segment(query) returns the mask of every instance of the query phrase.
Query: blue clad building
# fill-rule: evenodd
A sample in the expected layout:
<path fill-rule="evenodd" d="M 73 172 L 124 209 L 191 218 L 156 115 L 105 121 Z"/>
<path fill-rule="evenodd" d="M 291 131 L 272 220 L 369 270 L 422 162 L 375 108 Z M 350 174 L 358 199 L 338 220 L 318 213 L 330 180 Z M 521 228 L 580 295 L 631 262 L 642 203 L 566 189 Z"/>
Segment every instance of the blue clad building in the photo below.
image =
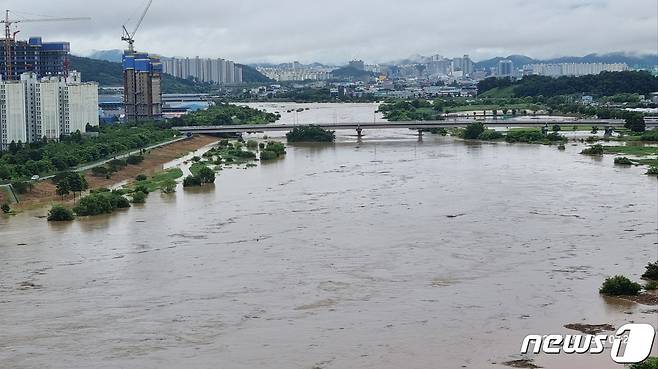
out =
<path fill-rule="evenodd" d="M 12 67 L 10 79 L 17 80 L 22 73 L 31 72 L 36 73 L 38 77 L 42 77 L 52 75 L 63 75 L 66 68 L 66 65 L 70 51 L 70 44 L 67 42 L 43 42 L 41 37 L 33 37 L 26 41 L 15 41 L 11 42 L 11 49 Z M 6 62 L 4 57 L 0 57 L 0 74 L 6 77 L 8 75 Z M 5 46 L 4 42 L 0 42 L 0 55 L 5 56 Z"/>

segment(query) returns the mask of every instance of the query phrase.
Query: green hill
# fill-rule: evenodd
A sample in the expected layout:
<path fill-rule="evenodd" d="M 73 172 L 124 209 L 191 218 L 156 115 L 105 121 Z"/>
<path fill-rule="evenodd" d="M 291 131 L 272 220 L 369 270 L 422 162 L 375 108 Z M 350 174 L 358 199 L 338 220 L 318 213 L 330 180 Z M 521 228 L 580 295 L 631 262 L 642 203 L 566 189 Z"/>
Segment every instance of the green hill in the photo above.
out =
<path fill-rule="evenodd" d="M 71 55 L 69 58 L 70 62 L 70 69 L 81 72 L 83 81 L 91 81 L 98 82 L 101 86 L 112 87 L 123 86 L 122 68 L 120 63 L 75 56 Z M 177 78 L 169 75 L 163 74 L 162 84 L 164 93 L 202 93 L 210 91 L 218 87 L 207 83 L 202 83 L 187 79 Z M 272 81 L 253 68 L 247 66 L 243 66 L 243 82 L 251 82 L 264 83 Z"/>
<path fill-rule="evenodd" d="M 606 72 L 596 75 L 589 75 L 577 77 L 565 77 L 554 78 L 543 76 L 527 76 L 518 81 L 512 81 L 507 78 L 489 78 L 478 82 L 478 92 L 485 97 L 506 97 L 513 94 L 514 97 L 542 96 L 547 97 L 575 94 L 584 94 L 596 96 L 611 96 L 624 93 L 646 94 L 652 92 L 658 91 L 658 78 L 645 71 L 628 71 L 624 72 Z"/>

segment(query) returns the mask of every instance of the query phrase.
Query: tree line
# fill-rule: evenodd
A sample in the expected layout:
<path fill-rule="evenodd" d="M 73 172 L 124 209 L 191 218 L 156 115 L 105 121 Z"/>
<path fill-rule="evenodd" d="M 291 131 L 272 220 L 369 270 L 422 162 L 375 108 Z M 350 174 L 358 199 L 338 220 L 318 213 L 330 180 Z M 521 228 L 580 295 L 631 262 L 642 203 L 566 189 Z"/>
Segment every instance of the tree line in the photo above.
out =
<path fill-rule="evenodd" d="M 515 97 L 539 96 L 550 97 L 561 95 L 584 94 L 598 97 L 603 96 L 610 96 L 627 93 L 647 94 L 658 91 L 658 78 L 646 71 L 626 71 L 622 72 L 604 72 L 597 75 L 589 75 L 576 77 L 566 76 L 555 78 L 544 76 L 527 76 L 515 82 L 508 78 L 488 78 L 478 83 L 478 92 L 481 94 L 495 88 L 501 88 L 512 87 Z"/>

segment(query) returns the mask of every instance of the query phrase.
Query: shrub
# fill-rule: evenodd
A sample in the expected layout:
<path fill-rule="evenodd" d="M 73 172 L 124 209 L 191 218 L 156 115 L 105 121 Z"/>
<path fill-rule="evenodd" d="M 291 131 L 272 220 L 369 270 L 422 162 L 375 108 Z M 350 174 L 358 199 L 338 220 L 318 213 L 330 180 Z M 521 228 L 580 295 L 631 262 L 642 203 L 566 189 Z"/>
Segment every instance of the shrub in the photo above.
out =
<path fill-rule="evenodd" d="M 206 166 L 205 166 L 201 168 L 200 169 L 197 175 L 197 176 L 201 182 L 202 183 L 214 183 L 216 178 L 215 174 L 213 170 Z"/>
<path fill-rule="evenodd" d="M 561 131 L 561 126 L 559 125 L 553 125 L 552 127 L 552 131 L 554 132 L 558 132 Z"/>
<path fill-rule="evenodd" d="M 651 280 L 655 280 L 658 281 L 658 261 L 654 263 L 650 263 L 646 266 L 646 270 L 645 272 L 642 276 L 642 278 Z"/>
<path fill-rule="evenodd" d="M 256 149 L 258 146 L 258 142 L 254 140 L 248 140 L 246 144 L 246 146 L 250 149 Z"/>
<path fill-rule="evenodd" d="M 256 158 L 256 154 L 250 151 L 244 151 L 240 149 L 234 149 L 228 151 L 228 154 L 235 157 L 242 159 L 254 159 Z"/>
<path fill-rule="evenodd" d="M 5 203 L 6 204 L 3 204 L 0 208 L 1 209 L 3 213 L 7 214 L 11 212 L 11 209 L 9 205 Z"/>
<path fill-rule="evenodd" d="M 123 209 L 130 208 L 131 206 L 129 200 L 123 196 L 117 196 L 116 207 L 118 209 Z"/>
<path fill-rule="evenodd" d="M 144 161 L 144 157 L 141 155 L 130 155 L 126 160 L 127 164 L 133 165 L 137 165 Z"/>
<path fill-rule="evenodd" d="M 514 143 L 519 142 L 528 143 L 539 142 L 544 141 L 546 137 L 544 135 L 540 130 L 534 129 L 522 129 L 518 130 L 512 130 L 506 133 L 506 141 L 509 143 Z"/>
<path fill-rule="evenodd" d="M 184 179 L 183 184 L 184 187 L 193 187 L 200 186 L 203 184 L 202 183 L 201 179 L 195 176 L 191 175 L 189 175 Z"/>
<path fill-rule="evenodd" d="M 448 131 L 444 128 L 431 128 L 429 133 L 441 135 L 442 136 L 446 136 L 448 133 Z"/>
<path fill-rule="evenodd" d="M 563 144 L 559 144 L 558 146 L 558 150 L 562 151 L 566 150 L 566 146 Z"/>
<path fill-rule="evenodd" d="M 656 166 L 651 166 L 647 171 L 645 174 L 648 175 L 657 176 L 658 174 L 658 167 Z"/>
<path fill-rule="evenodd" d="M 144 204 L 146 200 L 146 193 L 139 191 L 137 191 L 133 193 L 132 198 L 132 202 L 136 204 Z"/>
<path fill-rule="evenodd" d="M 60 205 L 54 205 L 51 209 L 48 214 L 47 221 L 54 221 L 58 222 L 63 221 L 70 221 L 74 220 L 74 215 L 71 210 Z"/>
<path fill-rule="evenodd" d="M 276 153 L 278 157 L 286 154 L 286 148 L 284 144 L 279 142 L 271 141 L 269 141 L 265 149 L 266 150 L 272 151 Z"/>
<path fill-rule="evenodd" d="M 98 177 L 105 177 L 112 172 L 106 167 L 104 166 L 99 166 L 91 169 L 92 173 L 93 176 Z"/>
<path fill-rule="evenodd" d="M 174 179 L 166 179 L 161 185 L 161 189 L 163 193 L 173 193 L 176 191 L 176 187 L 177 183 Z"/>
<path fill-rule="evenodd" d="M 470 124 L 464 129 L 462 138 L 467 139 L 477 139 L 484 133 L 486 128 L 485 128 L 484 124 L 480 122 L 475 122 L 477 123 L 472 123 Z"/>
<path fill-rule="evenodd" d="M 278 159 L 278 155 L 274 152 L 269 150 L 265 150 L 260 152 L 260 160 L 265 161 Z"/>
<path fill-rule="evenodd" d="M 545 139 L 551 142 L 564 141 L 567 139 L 556 132 L 553 132 L 548 134 L 545 137 Z"/>
<path fill-rule="evenodd" d="M 136 176 L 135 180 L 138 181 L 144 181 L 148 179 L 146 175 L 142 174 L 140 174 Z"/>
<path fill-rule="evenodd" d="M 629 159 L 625 157 L 618 157 L 614 159 L 614 164 L 619 165 L 633 165 L 633 162 Z"/>
<path fill-rule="evenodd" d="M 618 275 L 606 279 L 603 284 L 599 291 L 601 294 L 613 296 L 619 296 L 624 295 L 629 296 L 633 296 L 638 294 L 642 288 L 640 284 L 633 282 L 624 276 Z"/>
<path fill-rule="evenodd" d="M 652 357 L 648 359 L 641 363 L 633 364 L 630 367 L 630 369 L 658 369 L 658 358 L 654 357 Z"/>
<path fill-rule="evenodd" d="M 584 149 L 581 153 L 581 154 L 586 155 L 603 155 L 604 151 L 604 149 L 602 145 L 594 145 L 590 147 L 586 149 Z"/>
<path fill-rule="evenodd" d="M 501 132 L 493 130 L 486 130 L 480 134 L 478 138 L 478 139 L 483 140 L 495 140 L 503 138 L 504 136 Z"/>
<path fill-rule="evenodd" d="M 95 194 L 91 194 L 85 197 L 83 197 L 73 209 L 74 213 L 80 216 L 91 216 L 110 213 L 115 209 L 109 197 L 104 193 L 97 193 Z"/>
<path fill-rule="evenodd" d="M 265 143 L 261 143 L 263 142 L 259 143 L 259 145 L 258 145 L 261 150 L 265 149 L 266 146 Z"/>
<path fill-rule="evenodd" d="M 197 156 L 194 156 L 191 160 L 196 163 L 196 162 L 200 162 L 201 161 L 201 157 Z"/>
<path fill-rule="evenodd" d="M 658 131 L 657 129 L 653 129 L 655 130 L 647 131 L 640 136 L 642 141 L 658 141 Z"/>
<path fill-rule="evenodd" d="M 141 192 L 145 194 L 146 195 L 148 195 L 149 191 L 149 190 L 146 184 L 142 183 L 138 184 L 137 184 L 134 189 L 134 192 Z"/>
<path fill-rule="evenodd" d="M 648 291 L 653 291 L 658 289 L 658 282 L 656 281 L 651 281 L 647 283 L 646 282 L 644 289 Z"/>

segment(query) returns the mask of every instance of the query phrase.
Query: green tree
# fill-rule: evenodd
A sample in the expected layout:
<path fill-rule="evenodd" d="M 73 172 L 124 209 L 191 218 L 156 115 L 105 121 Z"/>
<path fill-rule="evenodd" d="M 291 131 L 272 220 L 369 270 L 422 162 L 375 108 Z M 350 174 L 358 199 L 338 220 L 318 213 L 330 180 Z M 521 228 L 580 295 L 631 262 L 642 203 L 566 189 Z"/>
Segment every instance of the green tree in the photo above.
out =
<path fill-rule="evenodd" d="M 214 183 L 215 181 L 215 174 L 213 170 L 206 166 L 203 166 L 199 171 L 197 176 L 201 181 L 203 183 Z"/>
<path fill-rule="evenodd" d="M 629 129 L 634 132 L 643 132 L 646 130 L 646 126 L 643 115 L 641 114 L 636 113 L 628 116 L 625 120 L 625 127 Z"/>
<path fill-rule="evenodd" d="M 479 122 L 475 122 L 468 125 L 465 129 L 463 133 L 463 138 L 466 139 L 478 139 L 479 137 L 485 130 L 486 129 L 483 123 Z"/>
<path fill-rule="evenodd" d="M 134 192 L 132 196 L 132 202 L 136 204 L 144 204 L 146 200 L 147 194 L 143 192 L 139 191 L 135 192 Z"/>
<path fill-rule="evenodd" d="M 64 180 L 57 183 L 56 188 L 56 194 L 62 197 L 62 199 L 70 193 L 70 187 L 68 181 Z"/>

